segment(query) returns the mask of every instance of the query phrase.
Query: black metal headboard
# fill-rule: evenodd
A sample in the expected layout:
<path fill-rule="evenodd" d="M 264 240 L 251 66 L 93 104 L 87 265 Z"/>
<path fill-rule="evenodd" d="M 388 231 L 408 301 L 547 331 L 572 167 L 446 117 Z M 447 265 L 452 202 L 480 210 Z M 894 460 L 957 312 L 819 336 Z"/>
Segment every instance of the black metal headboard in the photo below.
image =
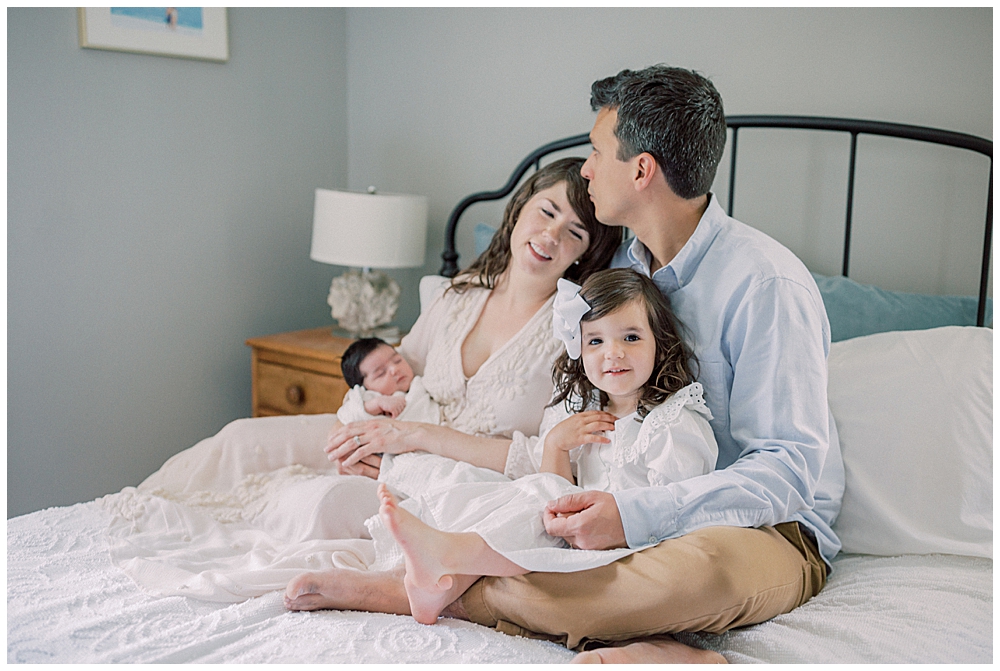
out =
<path fill-rule="evenodd" d="M 850 253 L 857 140 L 858 134 L 866 134 L 901 138 L 949 146 L 974 151 L 990 158 L 990 170 L 977 316 L 978 326 L 984 325 L 992 239 L 992 141 L 968 134 L 917 126 L 874 121 L 821 117 L 749 115 L 727 117 L 727 124 L 732 130 L 730 142 L 730 174 L 728 212 L 732 216 L 734 202 L 738 135 L 741 128 L 769 128 L 835 131 L 850 133 L 851 137 L 842 275 L 848 276 Z M 452 277 L 458 272 L 455 236 L 459 220 L 466 209 L 475 203 L 503 199 L 512 192 L 530 167 L 539 168 L 543 157 L 558 151 L 589 144 L 589 135 L 583 134 L 561 139 L 538 148 L 522 160 L 504 186 L 497 190 L 474 193 L 464 199 L 454 208 L 447 223 L 445 245 L 440 275 Z"/>

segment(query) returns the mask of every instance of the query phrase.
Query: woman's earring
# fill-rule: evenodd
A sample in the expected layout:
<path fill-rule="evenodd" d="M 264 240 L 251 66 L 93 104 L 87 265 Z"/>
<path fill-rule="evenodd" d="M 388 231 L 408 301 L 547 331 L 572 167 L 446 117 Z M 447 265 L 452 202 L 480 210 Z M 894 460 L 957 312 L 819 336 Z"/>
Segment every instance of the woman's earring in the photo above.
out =
<path fill-rule="evenodd" d="M 580 264 L 580 260 L 578 259 L 574 261 L 573 265 L 578 265 Z"/>

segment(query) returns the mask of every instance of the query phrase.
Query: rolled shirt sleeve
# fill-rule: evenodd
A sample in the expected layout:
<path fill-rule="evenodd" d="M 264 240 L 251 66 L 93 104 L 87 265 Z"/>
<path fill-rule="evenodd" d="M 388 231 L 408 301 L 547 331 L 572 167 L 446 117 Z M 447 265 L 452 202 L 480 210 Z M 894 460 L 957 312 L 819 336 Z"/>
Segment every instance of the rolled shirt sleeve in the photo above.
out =
<path fill-rule="evenodd" d="M 615 494 L 630 547 L 683 535 L 702 527 L 718 525 L 756 527 L 796 520 L 804 523 L 817 538 L 821 553 L 830 562 L 841 546 L 831 527 L 839 511 L 844 479 L 838 441 L 827 401 L 829 326 L 822 300 L 811 276 L 795 255 L 766 236 L 726 216 L 713 199 L 697 230 L 676 259 L 652 275 L 686 329 L 697 358 L 697 368 L 713 418 L 711 424 L 719 444 L 719 467 L 711 473 L 660 487 L 622 491 Z M 648 273 L 640 248 L 633 244 L 627 264 Z"/>
<path fill-rule="evenodd" d="M 756 288 L 734 315 L 727 344 L 733 362 L 703 362 L 712 383 L 710 389 L 717 393 L 730 380 L 732 391 L 725 405 L 720 398 L 712 410 L 728 404 L 722 421 L 740 450 L 738 459 L 728 467 L 662 487 L 626 490 L 615 495 L 624 520 L 628 520 L 626 535 L 630 546 L 647 545 L 651 536 L 660 539 L 676 537 L 705 526 L 720 525 L 751 527 L 777 524 L 814 505 L 813 493 L 829 447 L 829 421 L 825 412 L 813 412 L 813 408 L 826 408 L 826 362 L 822 323 L 807 290 L 785 280 L 771 280 Z"/>

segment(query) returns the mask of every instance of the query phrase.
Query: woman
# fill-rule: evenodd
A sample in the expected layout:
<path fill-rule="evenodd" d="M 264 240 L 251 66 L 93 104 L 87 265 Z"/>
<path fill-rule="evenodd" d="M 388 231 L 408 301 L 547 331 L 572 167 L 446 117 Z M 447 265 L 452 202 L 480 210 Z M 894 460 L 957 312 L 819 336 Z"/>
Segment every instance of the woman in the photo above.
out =
<path fill-rule="evenodd" d="M 502 225 L 486 251 L 453 281 L 442 297 L 427 309 L 401 344 L 400 351 L 423 379 L 432 397 L 441 405 L 445 427 L 383 419 L 333 427 L 327 447 L 329 458 L 340 463 L 341 472 L 377 477 L 378 454 L 425 451 L 504 473 L 511 437 L 515 431 L 534 436 L 552 392 L 551 367 L 562 346 L 551 334 L 551 307 L 559 278 L 580 281 L 594 271 L 606 267 L 621 240 L 621 228 L 603 226 L 595 219 L 585 180 L 579 174 L 582 159 L 562 159 L 534 173 L 508 204 Z"/>
<path fill-rule="evenodd" d="M 136 490 L 134 501 L 117 502 L 111 531 L 113 559 L 146 589 L 161 594 L 183 594 L 212 600 L 237 601 L 285 586 L 302 571 L 367 566 L 373 554 L 363 522 L 379 508 L 376 493 L 377 453 L 422 450 L 465 462 L 460 468 L 482 467 L 503 473 L 512 434 L 535 435 L 552 390 L 551 366 L 561 346 L 551 332 L 551 306 L 559 277 L 577 280 L 608 264 L 621 239 L 622 229 L 602 226 L 594 216 L 585 181 L 578 173 L 583 159 L 563 159 L 534 173 L 512 198 L 489 248 L 423 313 L 400 348 L 442 409 L 444 427 L 385 420 L 334 427 L 327 444 L 331 460 L 343 460 L 339 472 L 370 477 L 316 476 L 330 465 L 316 448 L 318 428 L 329 416 L 238 420 L 211 438 L 171 459 Z M 181 525 L 184 543 L 169 546 L 163 541 Z"/>
<path fill-rule="evenodd" d="M 442 408 L 446 427 L 385 419 L 333 426 L 326 451 L 344 473 L 378 477 L 379 455 L 422 451 L 496 471 L 521 474 L 524 465 L 507 461 L 525 456 L 523 451 L 509 451 L 513 436 L 535 435 L 552 392 L 551 369 L 563 346 L 551 333 L 551 309 L 559 278 L 577 281 L 608 265 L 621 240 L 622 230 L 597 223 L 580 169 L 583 159 L 562 159 L 534 173 L 508 204 L 502 224 L 487 250 L 452 282 L 450 287 L 420 318 L 399 348 Z M 334 569 L 297 576 L 286 588 L 286 607 L 295 610 L 358 607 L 352 590 L 363 582 L 377 591 L 381 580 L 396 585 L 400 576 L 395 573 L 369 572 L 361 574 Z M 406 467 L 393 468 L 387 481 L 404 494 L 420 488 L 420 479 L 443 476 L 461 480 L 444 466 L 439 469 Z M 388 611 L 399 610 L 386 603 Z"/>

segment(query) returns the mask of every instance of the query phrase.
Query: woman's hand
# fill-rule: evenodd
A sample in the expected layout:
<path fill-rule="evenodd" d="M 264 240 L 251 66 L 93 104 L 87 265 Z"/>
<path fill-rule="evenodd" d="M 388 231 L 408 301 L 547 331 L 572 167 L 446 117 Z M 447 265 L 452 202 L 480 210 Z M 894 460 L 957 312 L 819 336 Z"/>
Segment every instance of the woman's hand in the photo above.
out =
<path fill-rule="evenodd" d="M 610 439 L 602 434 L 606 431 L 615 431 L 616 416 L 603 411 L 587 411 L 575 414 L 562 421 L 550 430 L 545 439 L 543 450 L 569 451 L 581 445 L 592 443 L 611 443 Z"/>
<path fill-rule="evenodd" d="M 377 480 L 380 472 L 381 457 L 377 455 L 370 455 L 349 466 L 345 466 L 343 462 L 337 462 L 339 475 L 358 475 Z"/>
<path fill-rule="evenodd" d="M 329 436 L 325 451 L 330 461 L 339 461 L 342 472 L 355 464 L 368 457 L 385 453 L 394 454 L 413 451 L 419 448 L 410 443 L 414 432 L 420 425 L 416 423 L 387 419 L 380 419 L 361 422 L 354 422 L 334 429 Z"/>
<path fill-rule="evenodd" d="M 381 455 L 371 455 L 365 457 L 358 461 L 349 465 L 345 465 L 343 461 L 328 457 L 332 461 L 337 461 L 338 473 L 342 475 L 358 475 L 368 477 L 372 479 L 377 479 L 380 471 L 381 459 Z M 345 426 L 339 420 L 334 423 L 329 432 L 326 446 L 324 448 L 324 452 L 329 452 L 335 435 Z"/>
<path fill-rule="evenodd" d="M 416 451 L 423 451 L 503 473 L 511 440 L 507 438 L 496 438 L 469 435 L 448 427 L 385 418 L 334 426 L 329 435 L 325 451 L 330 461 L 339 461 L 342 473 L 369 475 L 368 471 L 360 473 L 352 469 L 361 461 L 372 465 L 372 457 L 383 454 L 398 454 Z"/>

